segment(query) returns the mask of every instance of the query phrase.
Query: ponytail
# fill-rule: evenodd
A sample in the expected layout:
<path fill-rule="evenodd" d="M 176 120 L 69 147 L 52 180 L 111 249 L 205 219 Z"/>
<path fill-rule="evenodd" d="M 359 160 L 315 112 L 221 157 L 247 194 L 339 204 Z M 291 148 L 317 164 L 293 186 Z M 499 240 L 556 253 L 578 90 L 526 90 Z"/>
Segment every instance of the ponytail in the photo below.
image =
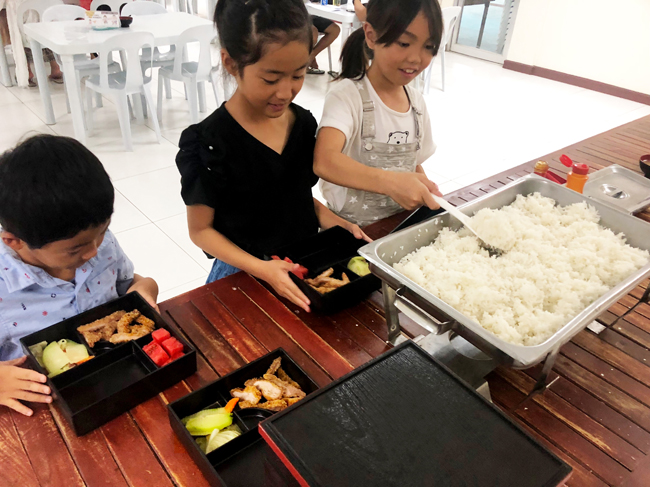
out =
<path fill-rule="evenodd" d="M 361 80 L 365 76 L 369 66 L 369 61 L 371 54 L 366 44 L 364 29 L 359 28 L 349 36 L 341 52 L 340 60 L 341 62 L 341 72 L 334 80 L 345 79 Z"/>

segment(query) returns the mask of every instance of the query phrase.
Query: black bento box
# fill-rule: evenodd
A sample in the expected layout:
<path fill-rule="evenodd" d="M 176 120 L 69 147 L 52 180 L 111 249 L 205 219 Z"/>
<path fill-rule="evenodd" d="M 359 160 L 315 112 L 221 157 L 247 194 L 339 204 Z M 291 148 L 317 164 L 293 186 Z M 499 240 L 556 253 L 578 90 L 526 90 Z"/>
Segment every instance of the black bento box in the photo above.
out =
<path fill-rule="evenodd" d="M 357 250 L 368 242 L 357 239 L 349 232 L 341 227 L 336 226 L 300 241 L 288 245 L 271 252 L 267 259 L 274 255 L 282 259 L 286 257 L 308 269 L 307 278 L 314 278 L 331 267 L 334 269 L 333 278 L 340 279 L 344 271 L 351 282 L 326 294 L 321 294 L 294 274 L 290 274 L 292 279 L 311 301 L 311 309 L 326 314 L 333 313 L 354 305 L 363 300 L 368 295 L 381 287 L 381 281 L 371 274 L 364 276 L 359 276 L 348 269 L 347 265 L 351 258 L 358 256 Z"/>
<path fill-rule="evenodd" d="M 191 375 L 197 371 L 196 351 L 177 331 L 175 327 L 170 326 L 138 293 L 134 292 L 22 338 L 20 342 L 34 369 L 46 375 L 47 371 L 40 366 L 28 347 L 43 341 L 49 342 L 67 339 L 83 344 L 94 358 L 47 380 L 54 398 L 60 404 L 62 412 L 79 437 L 102 425 Z M 152 340 L 151 335 L 118 345 L 99 341 L 92 350 L 76 328 L 121 310 L 130 311 L 138 309 L 145 316 L 153 320 L 157 329 L 163 328 L 183 344 L 185 355 L 162 367 L 156 366 L 142 348 Z"/>
<path fill-rule="evenodd" d="M 284 477 L 292 477 L 299 485 L 313 487 L 478 486 L 548 487 L 563 484 L 572 469 L 542 446 L 506 416 L 413 342 L 405 342 L 295 404 L 291 411 L 281 411 L 261 424 L 259 430 L 284 468 Z"/>
<path fill-rule="evenodd" d="M 276 358 L 282 357 L 281 367 L 301 388 L 307 395 L 319 389 L 317 385 L 287 354 L 281 347 L 266 355 L 168 405 L 168 410 L 171 426 L 190 455 L 211 485 L 226 487 L 273 487 L 286 485 L 266 460 L 268 448 L 260 436 L 257 427 L 260 422 L 278 413 L 255 408 L 241 410 L 237 406 L 233 414 L 233 423 L 239 426 L 243 434 L 206 455 L 200 448 L 181 421 L 181 419 L 204 409 L 222 407 L 231 399 L 230 390 L 243 387 L 247 380 L 263 376 Z"/>

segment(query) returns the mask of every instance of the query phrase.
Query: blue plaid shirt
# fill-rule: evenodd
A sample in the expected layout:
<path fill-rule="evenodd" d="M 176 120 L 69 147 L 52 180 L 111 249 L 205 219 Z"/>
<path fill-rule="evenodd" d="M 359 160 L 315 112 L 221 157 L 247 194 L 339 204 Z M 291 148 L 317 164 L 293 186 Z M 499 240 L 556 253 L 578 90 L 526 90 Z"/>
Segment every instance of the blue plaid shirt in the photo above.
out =
<path fill-rule="evenodd" d="M 75 279 L 71 282 L 52 277 L 43 269 L 24 263 L 13 250 L 0 241 L 0 361 L 10 360 L 24 355 L 18 339 L 54 324 L 125 294 L 132 282 L 134 274 L 133 264 L 124 253 L 112 233 L 107 231 L 104 239 L 98 250 L 98 254 L 76 270 Z"/>

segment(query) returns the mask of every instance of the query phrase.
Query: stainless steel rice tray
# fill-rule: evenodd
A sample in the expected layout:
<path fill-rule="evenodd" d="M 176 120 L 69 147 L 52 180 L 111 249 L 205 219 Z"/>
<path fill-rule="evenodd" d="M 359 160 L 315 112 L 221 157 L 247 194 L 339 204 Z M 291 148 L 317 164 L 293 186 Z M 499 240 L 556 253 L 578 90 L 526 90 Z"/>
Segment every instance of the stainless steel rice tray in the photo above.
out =
<path fill-rule="evenodd" d="M 537 364 L 550 354 L 556 351 L 620 298 L 627 293 L 650 274 L 650 262 L 601 296 L 557 331 L 543 343 L 532 346 L 517 345 L 504 341 L 426 290 L 393 268 L 393 264 L 415 250 L 432 243 L 437 237 L 442 228 L 459 229 L 461 224 L 446 212 L 421 223 L 375 241 L 361 248 L 358 252 L 369 261 L 371 271 L 400 296 L 408 295 L 411 308 L 414 304 L 424 316 L 443 316 L 448 322 L 446 328 L 458 334 L 501 363 L 519 368 L 526 368 Z M 485 208 L 499 209 L 513 203 L 519 193 L 525 196 L 537 192 L 546 197 L 552 198 L 557 204 L 565 206 L 584 201 L 596 208 L 600 215 L 600 224 L 616 233 L 623 233 L 631 246 L 650 251 L 650 224 L 543 178 L 533 175 L 529 175 L 486 195 L 459 207 L 466 214 L 472 216 L 479 210 Z"/>

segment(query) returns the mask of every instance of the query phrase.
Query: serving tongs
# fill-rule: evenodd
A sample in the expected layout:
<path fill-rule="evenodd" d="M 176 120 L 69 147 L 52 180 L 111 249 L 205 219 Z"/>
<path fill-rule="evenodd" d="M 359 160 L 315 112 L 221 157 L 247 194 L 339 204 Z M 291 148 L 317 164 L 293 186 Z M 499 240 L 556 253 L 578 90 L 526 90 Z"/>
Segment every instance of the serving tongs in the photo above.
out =
<path fill-rule="evenodd" d="M 504 251 L 485 242 L 471 225 L 470 218 L 459 210 L 453 205 L 444 199 L 432 193 L 433 198 L 440 206 L 457 219 L 472 233 L 474 234 L 479 241 L 480 246 L 489 252 L 490 257 L 494 256 L 498 258 L 503 255 Z"/>

